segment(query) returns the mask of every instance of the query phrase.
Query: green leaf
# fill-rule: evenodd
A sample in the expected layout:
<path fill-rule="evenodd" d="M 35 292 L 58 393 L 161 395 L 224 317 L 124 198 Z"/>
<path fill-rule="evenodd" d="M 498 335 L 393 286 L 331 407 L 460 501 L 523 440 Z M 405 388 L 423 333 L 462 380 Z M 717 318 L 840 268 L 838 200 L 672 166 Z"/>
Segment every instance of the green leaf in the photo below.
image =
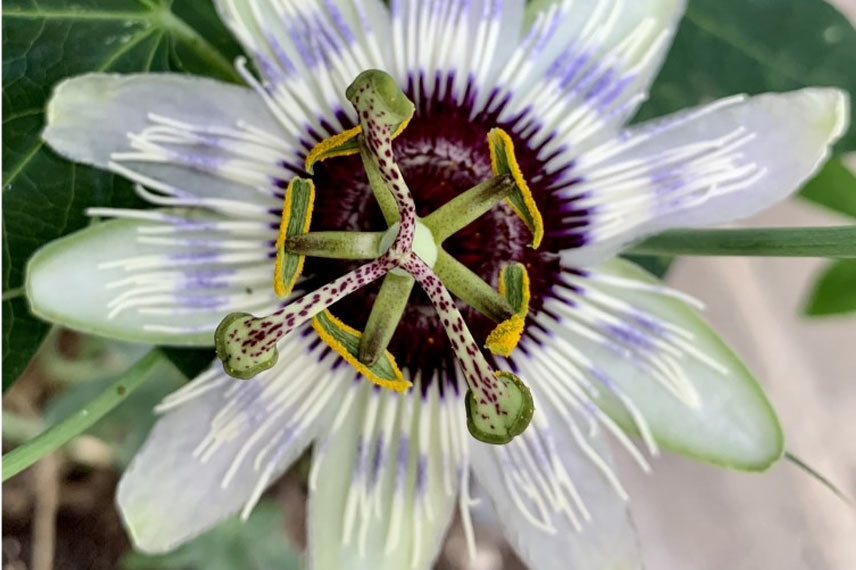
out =
<path fill-rule="evenodd" d="M 284 532 L 284 518 L 280 508 L 272 501 L 262 501 L 246 521 L 233 518 L 168 554 L 153 556 L 130 552 L 121 562 L 122 570 L 267 570 L 275 568 L 282 570 L 298 570 L 300 566 L 300 557 L 289 545 Z"/>
<path fill-rule="evenodd" d="M 161 350 L 164 354 L 181 372 L 185 376 L 189 379 L 193 379 L 203 371 L 209 367 L 216 357 L 214 350 L 210 348 L 191 348 L 169 347 L 161 347 Z"/>
<path fill-rule="evenodd" d="M 821 316 L 841 314 L 856 311 L 856 261 L 845 260 L 829 264 L 821 272 L 812 286 L 804 310 L 805 314 L 811 316 Z M 828 162 L 822 171 L 801 190 L 800 196 L 814 203 L 827 208 L 835 212 L 856 218 L 856 177 L 849 168 L 842 163 L 840 159 L 834 158 Z"/>
<path fill-rule="evenodd" d="M 791 90 L 810 85 L 825 86 L 839 86 L 853 94 L 856 90 L 856 31 L 844 17 L 827 3 L 819 0 L 754 0 L 691 0 L 663 69 L 653 87 L 650 99 L 639 115 L 644 120 L 727 95 L 742 92 L 754 93 Z M 856 124 L 851 124 L 850 129 L 838 144 L 839 151 L 856 149 Z"/>
<path fill-rule="evenodd" d="M 31 316 L 25 299 L 21 296 L 16 296 L 8 299 L 4 298 L 2 305 L 2 315 L 3 327 L 2 340 L 3 348 L 2 371 L 2 387 L 3 391 L 10 387 L 23 371 L 36 351 L 50 328 L 48 324 Z"/>
<path fill-rule="evenodd" d="M 40 245 L 87 225 L 85 206 L 131 207 L 139 204 L 128 182 L 105 172 L 66 162 L 47 149 L 39 139 L 44 123 L 44 107 L 54 84 L 64 78 L 92 71 L 136 72 L 143 71 L 186 71 L 233 81 L 238 79 L 230 63 L 241 51 L 217 17 L 210 1 L 178 0 L 174 2 L 141 0 L 8 0 L 3 3 L 3 293 L 3 367 L 4 387 L 16 380 L 49 328 L 29 314 L 22 299 L 13 299 L 23 280 L 23 269 L 27 259 Z"/>
<path fill-rule="evenodd" d="M 827 162 L 823 169 L 810 181 L 804 186 L 800 193 L 801 197 L 819 205 L 848 216 L 856 218 L 856 177 L 850 169 L 836 156 Z"/>
<path fill-rule="evenodd" d="M 825 316 L 856 312 L 856 260 L 842 260 L 828 265 L 821 274 L 815 283 L 804 308 L 804 314 L 811 316 Z"/>

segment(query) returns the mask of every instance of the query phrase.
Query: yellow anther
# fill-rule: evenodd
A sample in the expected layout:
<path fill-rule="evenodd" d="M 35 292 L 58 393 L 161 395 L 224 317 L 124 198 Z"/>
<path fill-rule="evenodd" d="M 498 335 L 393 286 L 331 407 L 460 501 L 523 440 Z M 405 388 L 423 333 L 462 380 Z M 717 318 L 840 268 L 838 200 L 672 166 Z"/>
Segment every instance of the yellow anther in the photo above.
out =
<path fill-rule="evenodd" d="M 503 130 L 499 128 L 492 128 L 488 134 L 488 140 L 490 151 L 492 170 L 495 175 L 511 174 L 517 187 L 506 200 L 513 210 L 523 221 L 533 234 L 532 248 L 538 248 L 544 236 L 544 229 L 543 220 L 517 161 L 515 155 L 513 142 L 510 136 Z"/>
<path fill-rule="evenodd" d="M 494 328 L 487 338 L 485 347 L 493 353 L 506 357 L 510 355 L 519 342 L 523 332 L 525 321 L 524 317 L 518 314 L 514 314 L 508 319 L 502 322 Z"/>
<path fill-rule="evenodd" d="M 305 170 L 312 175 L 314 166 L 318 162 L 335 157 L 352 155 L 359 153 L 358 137 L 361 132 L 361 128 L 358 124 L 357 126 L 327 138 L 315 145 L 310 151 L 305 160 Z"/>
<path fill-rule="evenodd" d="M 509 303 L 515 311 L 514 315 L 497 325 L 487 337 L 485 347 L 493 353 L 506 357 L 510 355 L 519 342 L 525 327 L 525 319 L 528 313 L 530 297 L 530 282 L 525 266 L 519 263 L 513 263 L 504 267 L 500 273 L 499 280 L 499 292 Z"/>
<path fill-rule="evenodd" d="M 286 191 L 282 212 L 282 218 L 276 243 L 276 257 L 274 271 L 274 292 L 281 298 L 287 297 L 292 291 L 303 269 L 305 256 L 288 253 L 285 249 L 285 242 L 288 237 L 307 233 L 310 227 L 314 204 L 315 191 L 314 184 L 311 180 L 295 177 L 290 181 Z"/>
<path fill-rule="evenodd" d="M 404 378 L 392 354 L 388 350 L 373 366 L 367 366 L 358 359 L 359 341 L 363 333 L 343 323 L 327 310 L 324 311 L 312 319 L 312 325 L 319 337 L 349 364 L 373 383 L 400 393 L 405 392 L 412 384 Z"/>
<path fill-rule="evenodd" d="M 313 174 L 314 164 L 331 158 L 359 154 L 359 149 L 358 138 L 361 133 L 361 125 L 357 126 L 332 136 L 323 140 L 312 148 L 306 158 L 304 167 L 307 172 Z M 393 139 L 400 135 L 408 125 L 413 116 L 413 114 L 397 126 L 392 136 Z"/>

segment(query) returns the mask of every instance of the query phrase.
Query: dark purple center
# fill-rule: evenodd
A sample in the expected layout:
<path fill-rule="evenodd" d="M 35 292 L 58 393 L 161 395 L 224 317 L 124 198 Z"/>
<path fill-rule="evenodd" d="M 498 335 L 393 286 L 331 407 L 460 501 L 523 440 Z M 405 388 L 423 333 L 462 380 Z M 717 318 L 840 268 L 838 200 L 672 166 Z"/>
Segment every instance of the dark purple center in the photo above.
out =
<path fill-rule="evenodd" d="M 494 117 L 483 116 L 471 121 L 468 107 L 434 103 L 430 110 L 419 108 L 407 129 L 393 143 L 396 161 L 413 195 L 419 216 L 425 216 L 464 191 L 493 176 L 486 133 L 497 124 Z M 531 283 L 531 311 L 539 310 L 559 271 L 558 251 L 564 245 L 549 236 L 551 221 L 556 226 L 561 204 L 547 189 L 554 178 L 545 174 L 535 151 L 514 135 L 510 125 L 501 125 L 514 139 L 517 159 L 544 219 L 547 235 L 538 251 L 529 247 L 532 237 L 528 229 L 504 202 L 447 240 L 444 249 L 496 288 L 500 267 L 515 260 L 526 265 Z M 311 230 L 384 231 L 386 225 L 366 179 L 359 156 L 327 160 L 315 168 L 316 200 Z M 413 373 L 420 370 L 425 381 L 437 373 L 454 380 L 454 356 L 443 329 L 428 298 L 417 286 L 411 295 L 408 306 L 389 347 L 401 367 Z M 378 282 L 347 297 L 332 307 L 331 311 L 348 324 L 362 330 L 379 287 Z M 356 266 L 354 262 L 307 258 L 305 272 L 320 284 L 328 282 Z M 496 324 L 460 301 L 459 306 L 477 342 L 482 343 Z"/>

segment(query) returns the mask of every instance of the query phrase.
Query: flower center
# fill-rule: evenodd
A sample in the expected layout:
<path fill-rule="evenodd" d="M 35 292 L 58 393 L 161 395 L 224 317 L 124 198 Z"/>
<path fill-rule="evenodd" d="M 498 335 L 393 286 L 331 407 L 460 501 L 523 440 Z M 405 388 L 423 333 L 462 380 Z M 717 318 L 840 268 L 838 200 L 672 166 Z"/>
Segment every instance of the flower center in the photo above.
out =
<path fill-rule="evenodd" d="M 505 200 L 531 233 L 531 247 L 539 247 L 544 237 L 543 219 L 518 162 L 511 137 L 499 127 L 489 130 L 487 136 L 492 175 L 420 219 L 414 198 L 393 151 L 392 139 L 401 134 L 412 120 L 416 108 L 387 73 L 369 69 L 358 76 L 345 92 L 360 119 L 360 125 L 316 144 L 306 158 L 306 169 L 311 175 L 319 162 L 358 153 L 373 195 L 391 232 L 369 232 L 334 230 L 310 230 L 316 191 L 314 180 L 296 177 L 289 182 L 284 198 L 274 274 L 274 289 L 280 297 L 290 296 L 307 256 L 368 261 L 291 302 L 269 315 L 259 317 L 246 313 L 231 313 L 224 318 L 215 332 L 215 347 L 226 371 L 237 378 L 249 378 L 273 366 L 278 359 L 278 340 L 310 319 L 320 338 L 373 383 L 403 392 L 411 385 L 387 349 L 408 305 L 411 290 L 416 283 L 427 297 L 445 334 L 467 389 L 465 401 L 469 432 L 480 441 L 497 444 L 506 443 L 527 428 L 534 411 L 532 396 L 525 384 L 511 372 L 493 370 L 449 291 L 497 323 L 483 342 L 492 353 L 508 357 L 522 335 L 531 300 L 530 279 L 525 265 L 510 260 L 498 269 L 498 290 L 444 250 L 441 244 Z M 382 285 L 371 308 L 363 333 L 335 317 L 326 308 L 382 278 Z M 438 373 L 457 382 L 455 367 L 441 363 L 431 363 L 429 381 Z M 419 335 L 422 330 L 410 328 L 407 345 L 437 344 L 436 338 Z M 424 370 L 413 370 L 415 361 L 409 358 L 406 364 L 415 380 Z M 329 196 L 330 204 L 341 204 L 340 196 Z M 417 151 L 417 167 L 424 165 Z"/>
<path fill-rule="evenodd" d="M 493 176 L 487 134 L 496 125 L 494 117 L 482 116 L 470 121 L 470 106 L 435 103 L 418 109 L 409 125 L 394 142 L 395 159 L 412 192 L 418 216 L 426 216 L 470 188 Z M 521 262 L 529 273 L 531 293 L 530 310 L 539 310 L 559 270 L 558 245 L 549 235 L 539 249 L 530 248 L 531 233 L 509 205 L 502 202 L 443 242 L 443 249 L 486 282 L 496 287 L 501 268 L 510 262 Z M 312 222 L 312 230 L 386 231 L 387 226 L 363 172 L 359 156 L 352 155 L 324 161 L 315 166 L 316 204 Z M 454 359 L 449 341 L 426 294 L 415 287 L 389 346 L 399 363 L 417 377 L 423 389 L 438 377 L 456 385 Z M 372 284 L 339 301 L 331 310 L 346 323 L 361 330 L 366 327 L 369 309 L 376 299 L 381 284 Z M 322 284 L 358 266 L 359 262 L 307 257 L 304 275 L 312 280 L 309 288 Z M 477 341 L 483 342 L 497 323 L 458 299 L 457 304 Z M 558 201 L 546 191 L 548 176 L 529 184 L 540 210 L 547 215 L 547 224 L 558 209 Z M 543 172 L 544 164 L 526 144 L 518 144 L 515 148 L 520 166 L 525 176 Z"/>

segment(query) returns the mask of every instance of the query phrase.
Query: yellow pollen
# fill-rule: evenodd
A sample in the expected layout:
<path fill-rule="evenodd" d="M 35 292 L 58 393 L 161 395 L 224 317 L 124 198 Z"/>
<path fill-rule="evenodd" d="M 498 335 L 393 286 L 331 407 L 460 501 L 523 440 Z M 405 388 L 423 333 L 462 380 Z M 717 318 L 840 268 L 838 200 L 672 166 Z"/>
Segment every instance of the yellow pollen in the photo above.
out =
<path fill-rule="evenodd" d="M 518 314 L 514 314 L 508 319 L 502 322 L 494 328 L 487 338 L 485 346 L 493 353 L 506 357 L 510 356 L 512 352 L 517 345 L 523 333 L 525 318 Z"/>

